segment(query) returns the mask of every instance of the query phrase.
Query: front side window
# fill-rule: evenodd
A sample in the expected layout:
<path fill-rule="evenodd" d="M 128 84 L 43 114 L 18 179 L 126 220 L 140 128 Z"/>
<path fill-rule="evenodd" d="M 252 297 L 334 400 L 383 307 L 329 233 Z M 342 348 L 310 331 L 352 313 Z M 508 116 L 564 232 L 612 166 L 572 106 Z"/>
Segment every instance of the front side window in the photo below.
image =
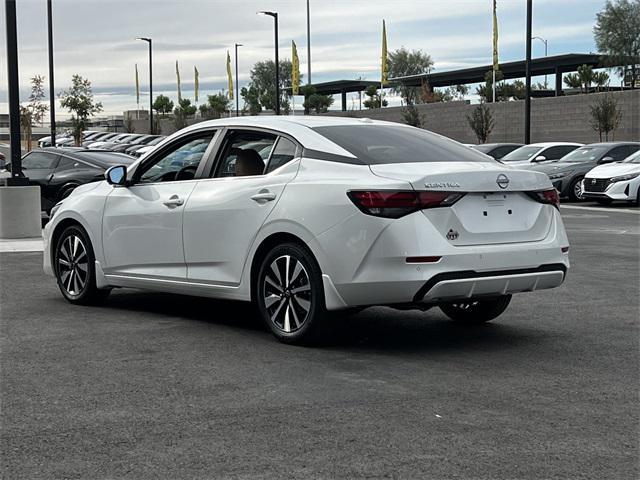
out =
<path fill-rule="evenodd" d="M 358 158 L 360 162 L 371 165 L 381 164 L 427 162 L 493 162 L 491 158 L 475 150 L 454 141 L 421 129 L 408 127 L 380 125 L 349 125 L 314 127 L 313 130 Z"/>
<path fill-rule="evenodd" d="M 563 157 L 577 148 L 577 146 L 568 146 L 557 146 L 549 148 L 542 153 L 543 156 L 545 156 L 546 160 L 557 160 Z"/>
<path fill-rule="evenodd" d="M 141 183 L 150 183 L 172 181 L 188 180 L 193 179 L 200 163 L 207 149 L 216 132 L 212 131 L 204 134 L 179 140 L 170 149 L 159 156 L 154 158 L 152 162 L 143 165 L 138 181 Z"/>
<path fill-rule="evenodd" d="M 25 157 L 22 161 L 22 167 L 25 169 L 54 169 L 56 165 L 58 157 L 57 155 L 41 152 L 32 152 Z"/>
<path fill-rule="evenodd" d="M 293 142 L 283 137 L 280 137 L 271 155 L 266 172 L 266 174 L 284 165 L 295 158 L 297 147 Z"/>
<path fill-rule="evenodd" d="M 613 149 L 605 156 L 611 157 L 615 161 L 620 161 L 630 155 L 633 151 L 629 145 L 623 145 L 625 146 L 620 146 Z"/>
<path fill-rule="evenodd" d="M 235 130 L 229 133 L 225 143 L 215 177 L 237 177 L 262 175 L 276 140 L 276 135 L 264 132 Z"/>

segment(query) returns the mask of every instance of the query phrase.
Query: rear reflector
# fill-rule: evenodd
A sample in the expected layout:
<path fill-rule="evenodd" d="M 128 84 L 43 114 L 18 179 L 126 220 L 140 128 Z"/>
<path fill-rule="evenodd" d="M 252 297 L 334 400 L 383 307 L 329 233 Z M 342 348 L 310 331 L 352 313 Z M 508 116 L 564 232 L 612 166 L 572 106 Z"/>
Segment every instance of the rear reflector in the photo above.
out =
<path fill-rule="evenodd" d="M 554 188 L 546 190 L 526 192 L 528 196 L 537 201 L 544 204 L 550 204 L 554 206 L 559 209 L 560 201 L 558 191 Z"/>
<path fill-rule="evenodd" d="M 464 193 L 440 191 L 400 191 L 382 190 L 380 191 L 349 191 L 347 194 L 354 204 L 364 213 L 370 215 L 387 218 L 399 218 L 413 212 L 425 209 L 450 206 L 464 196 Z"/>
<path fill-rule="evenodd" d="M 435 263 L 439 261 L 442 257 L 440 256 L 418 256 L 414 257 L 407 257 L 406 259 L 406 263 Z"/>

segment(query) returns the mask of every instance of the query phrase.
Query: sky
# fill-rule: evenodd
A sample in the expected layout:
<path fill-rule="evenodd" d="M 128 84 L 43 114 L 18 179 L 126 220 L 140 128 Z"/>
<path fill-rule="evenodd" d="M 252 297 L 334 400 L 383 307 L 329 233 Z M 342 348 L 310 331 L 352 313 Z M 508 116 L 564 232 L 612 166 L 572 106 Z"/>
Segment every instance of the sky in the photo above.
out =
<path fill-rule="evenodd" d="M 138 64 L 141 88 L 141 107 L 148 105 L 148 44 L 135 39 L 141 36 L 152 37 L 154 42 L 154 95 L 162 93 L 176 99 L 175 61 L 180 63 L 183 96 L 193 99 L 193 70 L 196 65 L 200 73 L 200 97 L 226 89 L 226 52 L 233 54 L 234 43 L 244 44 L 239 50 L 239 87 L 249 82 L 249 69 L 255 62 L 273 58 L 273 19 L 255 14 L 262 9 L 279 12 L 280 58 L 290 58 L 291 40 L 297 43 L 303 84 L 307 75 L 306 0 L 53 0 L 56 93 L 67 87 L 73 74 L 79 74 L 91 80 L 96 99 L 104 105 L 103 115 L 115 115 L 136 107 L 134 75 L 134 64 Z M 438 71 L 489 64 L 491 60 L 492 0 L 311 0 L 312 82 L 359 78 L 378 81 L 380 73 L 381 21 L 386 20 L 389 51 L 402 47 L 422 50 L 431 56 Z M 604 0 L 533 0 L 533 35 L 548 39 L 548 55 L 596 52 L 592 31 L 596 13 L 604 7 Z M 29 97 L 29 78 L 37 74 L 48 76 L 46 0 L 17 0 L 20 88 L 23 102 Z M 498 0 L 499 42 L 500 61 L 522 60 L 525 54 L 526 0 Z M 0 8 L 0 113 L 7 113 L 6 37 L 4 8 Z M 536 40 L 533 44 L 533 58 L 544 56 L 544 43 Z M 65 112 L 57 108 L 58 116 L 65 118 Z M 391 98 L 391 104 L 399 103 L 399 99 Z M 340 108 L 338 98 L 333 108 Z"/>

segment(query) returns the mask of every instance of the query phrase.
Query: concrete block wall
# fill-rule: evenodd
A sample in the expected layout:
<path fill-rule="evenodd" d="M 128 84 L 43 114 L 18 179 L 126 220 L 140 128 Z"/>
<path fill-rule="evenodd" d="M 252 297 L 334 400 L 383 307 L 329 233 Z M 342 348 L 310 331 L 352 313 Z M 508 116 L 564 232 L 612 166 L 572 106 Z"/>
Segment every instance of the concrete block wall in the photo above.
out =
<path fill-rule="evenodd" d="M 531 142 L 556 141 L 572 141 L 584 143 L 599 142 L 599 135 L 590 126 L 591 115 L 590 108 L 604 93 L 594 93 L 586 95 L 578 95 L 532 99 L 531 116 Z M 418 105 L 418 109 L 425 119 L 425 128 L 464 143 L 477 143 L 477 139 L 470 128 L 466 118 L 476 106 L 464 101 L 449 102 Z M 522 142 L 524 138 L 524 101 L 513 101 L 488 104 L 494 116 L 495 125 L 488 142 Z M 611 92 L 622 111 L 621 123 L 614 135 L 615 140 L 640 141 L 640 90 L 630 90 L 621 92 Z M 329 112 L 328 115 L 352 116 L 397 122 L 402 122 L 401 107 L 387 107 L 389 108 L 342 112 Z"/>

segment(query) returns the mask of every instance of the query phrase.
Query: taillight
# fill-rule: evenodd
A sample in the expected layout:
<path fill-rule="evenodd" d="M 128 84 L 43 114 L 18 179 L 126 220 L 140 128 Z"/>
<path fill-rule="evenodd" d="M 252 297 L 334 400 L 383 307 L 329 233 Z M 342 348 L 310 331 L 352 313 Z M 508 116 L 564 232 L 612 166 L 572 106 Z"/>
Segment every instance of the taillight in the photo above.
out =
<path fill-rule="evenodd" d="M 550 204 L 559 209 L 560 201 L 558 191 L 554 188 L 546 190 L 538 191 L 526 192 L 530 197 L 539 202 L 545 204 Z"/>
<path fill-rule="evenodd" d="M 439 191 L 403 191 L 381 190 L 379 191 L 349 191 L 347 194 L 354 204 L 365 214 L 381 217 L 390 218 L 399 218 L 413 212 L 424 209 L 442 207 L 453 205 L 457 201 L 464 195 L 463 193 Z"/>

